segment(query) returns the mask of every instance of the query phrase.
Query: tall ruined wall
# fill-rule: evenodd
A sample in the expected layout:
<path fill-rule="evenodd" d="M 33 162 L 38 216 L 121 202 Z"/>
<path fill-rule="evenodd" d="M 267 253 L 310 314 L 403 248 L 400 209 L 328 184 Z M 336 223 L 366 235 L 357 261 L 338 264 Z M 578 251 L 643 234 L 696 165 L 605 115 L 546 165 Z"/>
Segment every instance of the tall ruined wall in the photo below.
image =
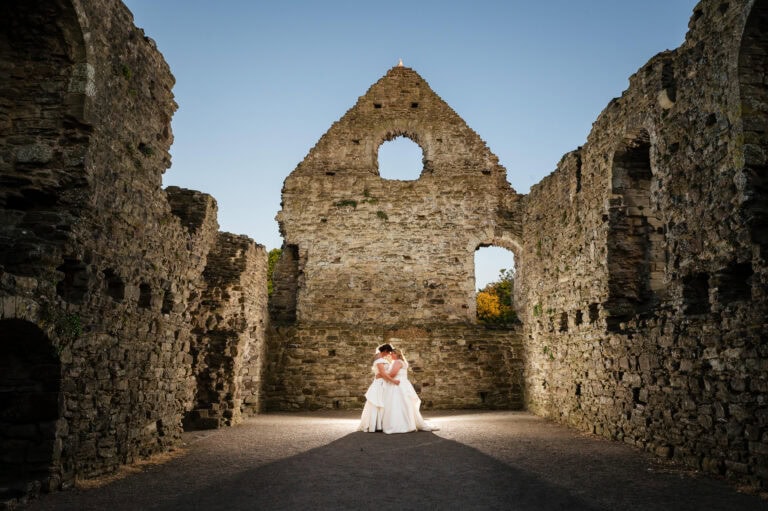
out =
<path fill-rule="evenodd" d="M 262 409 L 261 392 L 262 368 L 265 362 L 265 331 L 267 324 L 267 255 L 264 247 L 256 244 L 248 237 L 219 232 L 216 244 L 208 255 L 207 265 L 203 274 L 206 286 L 201 298 L 199 310 L 194 315 L 194 339 L 191 349 L 196 380 L 195 407 L 185 416 L 185 428 L 212 428 L 239 423 L 244 415 L 254 415 Z"/>
<path fill-rule="evenodd" d="M 583 147 L 562 159 L 556 171 L 531 190 L 525 201 L 523 247 L 519 260 L 518 291 L 527 305 L 524 314 L 526 353 L 526 404 L 534 412 L 674 458 L 695 467 L 755 484 L 768 485 L 768 325 L 768 277 L 765 236 L 768 201 L 765 184 L 768 148 L 765 71 L 768 67 L 768 1 L 703 2 L 695 8 L 685 43 L 679 49 L 656 56 L 631 77 L 629 89 L 602 112 Z"/>
<path fill-rule="evenodd" d="M 276 326 L 269 332 L 269 363 L 265 386 L 267 409 L 360 408 L 369 380 L 372 351 L 396 330 L 422 333 L 394 343 L 416 357 L 413 375 L 418 384 L 423 382 L 421 398 L 429 407 L 521 407 L 519 336 L 516 330 L 494 331 L 476 325 L 474 255 L 478 247 L 492 245 L 516 249 L 520 238 L 519 197 L 506 181 L 506 171 L 478 136 L 429 86 L 414 70 L 400 66 L 390 69 L 318 142 L 284 182 L 282 208 L 277 216 L 284 239 L 282 255 L 274 271 L 274 292 L 270 301 L 271 318 Z M 400 136 L 412 139 L 423 151 L 423 169 L 418 179 L 408 181 L 383 179 L 379 174 L 377 157 L 380 144 Z"/>
<path fill-rule="evenodd" d="M 4 399 L 0 419 L 0 452 L 4 452 L 1 487 L 8 488 L 22 480 L 36 480 L 49 488 L 70 485 L 75 477 L 91 477 L 174 444 L 181 438 L 181 415 L 192 403 L 194 379 L 191 371 L 189 311 L 198 299 L 206 256 L 216 232 L 216 203 L 202 194 L 193 209 L 173 211 L 160 180 L 169 163 L 170 119 L 176 107 L 171 92 L 174 80 L 155 44 L 133 25 L 131 13 L 119 2 L 100 0 L 35 0 L 2 3 L 0 10 L 0 154 L 0 385 Z M 50 368 L 39 375 L 38 367 Z"/>
<path fill-rule="evenodd" d="M 365 402 L 364 395 L 374 376 L 371 369 L 375 348 L 386 341 L 402 350 L 410 364 L 409 375 L 422 401 L 422 409 L 496 408 L 521 408 L 523 403 L 522 372 L 523 363 L 520 330 L 493 329 L 477 326 L 435 324 L 391 329 L 363 326 L 340 325 L 276 327 L 271 330 L 268 339 L 268 362 L 264 385 L 267 410 L 361 409 Z"/>
<path fill-rule="evenodd" d="M 298 322 L 324 322 L 394 324 L 405 322 L 475 322 L 474 253 L 479 246 L 494 244 L 514 249 L 520 219 L 514 215 L 518 198 L 507 182 L 505 170 L 479 137 L 431 89 L 419 75 L 407 67 L 393 67 L 339 120 L 335 123 L 285 181 L 282 194 L 283 206 L 277 217 L 284 237 L 284 252 L 296 261 L 290 265 L 282 261 L 276 276 L 275 289 L 282 321 L 294 316 Z M 389 180 L 379 177 L 377 156 L 380 144 L 399 136 L 408 137 L 422 148 L 424 166 L 420 177 L 412 181 Z M 500 228 L 510 217 L 517 230 Z"/>

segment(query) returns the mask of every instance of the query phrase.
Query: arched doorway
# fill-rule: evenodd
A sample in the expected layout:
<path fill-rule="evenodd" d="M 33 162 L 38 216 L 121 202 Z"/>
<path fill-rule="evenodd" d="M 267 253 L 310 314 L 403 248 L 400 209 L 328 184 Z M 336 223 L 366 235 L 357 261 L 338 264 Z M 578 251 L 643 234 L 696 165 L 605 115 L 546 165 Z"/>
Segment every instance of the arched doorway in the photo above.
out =
<path fill-rule="evenodd" d="M 518 322 L 516 311 L 519 304 L 515 304 L 514 297 L 515 257 L 513 252 L 509 249 L 493 245 L 489 246 L 482 245 L 476 249 L 474 257 L 474 266 L 476 297 L 476 315 L 479 323 L 508 325 Z"/>
<path fill-rule="evenodd" d="M 658 294 L 664 283 L 654 268 L 664 264 L 663 235 L 655 230 L 658 223 L 651 200 L 651 183 L 654 178 L 651 166 L 651 145 L 649 133 L 642 129 L 635 137 L 628 138 L 616 151 L 613 158 L 611 190 L 613 195 L 613 201 L 609 212 L 610 230 L 608 237 L 609 298 L 605 305 L 610 314 L 608 321 L 608 330 L 621 331 L 621 323 L 650 312 L 658 304 Z"/>
<path fill-rule="evenodd" d="M 44 481 L 50 477 L 61 454 L 56 442 L 57 422 L 60 416 L 60 401 L 61 369 L 59 360 L 54 348 L 45 333 L 32 323 L 16 319 L 0 320 L 0 489 L 6 488 L 11 492 L 23 492 L 25 484 L 31 481 Z"/>
<path fill-rule="evenodd" d="M 0 67 L 4 75 L 0 82 L 0 173 L 3 178 L 0 184 L 0 203 L 4 209 L 15 212 L 4 217 L 6 250 L 0 251 L 0 264 L 10 273 L 18 275 L 38 275 L 44 265 L 60 264 L 59 248 L 71 229 L 71 215 L 76 215 L 83 207 L 82 195 L 77 192 L 88 185 L 85 173 L 86 152 L 91 131 L 84 118 L 86 90 L 91 83 L 93 71 L 85 62 L 86 49 L 78 18 L 72 3 L 65 0 L 28 0 L 21 2 L 0 2 Z M 75 274 L 82 265 L 79 261 L 67 260 L 60 269 L 67 275 L 65 288 L 79 277 Z M 59 289 L 63 298 L 76 304 L 82 299 L 77 289 Z M 54 212 L 56 220 L 41 221 L 41 212 Z"/>
<path fill-rule="evenodd" d="M 744 174 L 746 178 L 742 195 L 745 199 L 742 205 L 753 243 L 758 244 L 762 251 L 768 250 L 768 161 L 766 154 L 768 147 L 768 90 L 764 77 L 768 71 L 768 0 L 758 0 L 754 4 L 747 20 L 741 44 L 738 64 L 743 128 Z"/>

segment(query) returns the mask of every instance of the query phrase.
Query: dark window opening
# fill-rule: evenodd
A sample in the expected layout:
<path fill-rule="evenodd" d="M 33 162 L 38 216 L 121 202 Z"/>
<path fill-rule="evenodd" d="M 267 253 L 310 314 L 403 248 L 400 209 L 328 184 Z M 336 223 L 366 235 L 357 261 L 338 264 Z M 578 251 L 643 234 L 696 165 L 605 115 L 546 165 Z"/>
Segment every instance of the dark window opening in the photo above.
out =
<path fill-rule="evenodd" d="M 559 326 L 559 332 L 567 332 L 568 330 L 568 316 L 567 312 L 563 312 L 560 317 Z"/>
<path fill-rule="evenodd" d="M 593 303 L 589 305 L 588 309 L 588 313 L 589 323 L 592 324 L 596 322 L 599 318 L 599 306 L 597 303 Z"/>
<path fill-rule="evenodd" d="M 683 304 L 684 312 L 689 315 L 704 314 L 710 312 L 709 291 L 709 279 L 707 273 L 696 273 L 696 274 L 684 277 L 683 280 Z"/>
<path fill-rule="evenodd" d="M 415 108 L 414 109 L 419 107 L 419 103 L 417 102 L 412 102 L 411 104 L 411 108 Z"/>
<path fill-rule="evenodd" d="M 121 301 L 124 299 L 125 285 L 121 278 L 116 273 L 113 269 L 105 269 L 103 272 L 105 286 L 107 295 L 117 301 Z"/>
<path fill-rule="evenodd" d="M 73 304 L 82 304 L 88 289 L 88 281 L 87 266 L 82 262 L 73 258 L 65 258 L 64 263 L 56 269 L 64 274 L 63 279 L 57 283 L 57 294 L 66 301 Z"/>
<path fill-rule="evenodd" d="M 170 314 L 173 310 L 174 305 L 175 301 L 175 295 L 169 291 L 165 291 L 163 298 L 161 309 L 161 314 Z"/>
<path fill-rule="evenodd" d="M 576 193 L 580 192 L 582 188 L 582 164 L 581 151 L 578 151 L 576 155 L 576 168 L 575 173 L 576 189 Z"/>
<path fill-rule="evenodd" d="M 609 331 L 621 331 L 621 324 L 636 318 L 642 318 L 651 312 L 658 303 L 657 293 L 664 288 L 663 268 L 665 263 L 663 236 L 654 226 L 659 223 L 652 210 L 650 188 L 653 179 L 650 158 L 650 144 L 647 132 L 643 131 L 640 135 L 615 153 L 612 171 L 612 197 L 610 202 L 608 247 L 609 297 L 604 307 L 609 314 L 607 319 Z"/>
<path fill-rule="evenodd" d="M 139 289 L 139 295 L 138 306 L 144 308 L 150 308 L 152 303 L 152 295 L 151 286 L 145 283 L 141 283 Z"/>
<path fill-rule="evenodd" d="M 382 104 L 380 103 L 374 103 L 374 108 L 376 109 L 380 109 L 382 108 Z"/>
<path fill-rule="evenodd" d="M 299 251 L 297 245 L 285 245 L 272 273 L 273 291 L 268 300 L 269 310 L 271 320 L 276 323 L 292 323 L 296 321 L 296 312 L 299 276 Z"/>
<path fill-rule="evenodd" d="M 574 322 L 577 326 L 582 324 L 583 322 L 583 314 L 581 310 L 577 310 L 575 313 L 575 317 Z"/>
<path fill-rule="evenodd" d="M 717 273 L 714 277 L 714 284 L 718 292 L 718 301 L 723 305 L 727 305 L 735 302 L 751 300 L 751 288 L 750 279 L 753 275 L 753 271 L 751 263 L 732 263 L 726 268 Z"/>
<path fill-rule="evenodd" d="M 662 67 L 661 76 L 661 83 L 662 89 L 666 90 L 667 96 L 670 101 L 674 103 L 676 100 L 676 82 L 674 76 L 674 67 L 672 61 L 665 61 Z"/>

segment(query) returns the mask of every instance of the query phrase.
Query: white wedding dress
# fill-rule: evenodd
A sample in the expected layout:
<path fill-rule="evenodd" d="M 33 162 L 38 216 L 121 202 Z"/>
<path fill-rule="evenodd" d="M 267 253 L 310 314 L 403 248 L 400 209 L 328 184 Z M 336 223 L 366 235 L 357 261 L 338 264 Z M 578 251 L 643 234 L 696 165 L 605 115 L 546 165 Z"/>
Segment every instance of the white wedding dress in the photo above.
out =
<path fill-rule="evenodd" d="M 405 433 L 418 430 L 425 431 L 433 431 L 439 429 L 424 420 L 419 410 L 421 401 L 407 375 L 408 363 L 402 360 L 402 365 L 394 377 L 400 381 L 399 385 L 388 384 L 384 385 L 384 416 L 382 426 L 383 431 L 388 434 L 397 433 Z"/>
<path fill-rule="evenodd" d="M 366 399 L 359 426 L 357 431 L 370 432 L 382 431 L 383 427 L 385 389 L 386 381 L 382 378 L 374 378 L 365 395 Z M 384 364 L 384 371 L 389 371 L 389 362 L 383 358 L 379 358 L 374 361 L 372 368 L 374 375 L 378 374 L 378 364 Z"/>

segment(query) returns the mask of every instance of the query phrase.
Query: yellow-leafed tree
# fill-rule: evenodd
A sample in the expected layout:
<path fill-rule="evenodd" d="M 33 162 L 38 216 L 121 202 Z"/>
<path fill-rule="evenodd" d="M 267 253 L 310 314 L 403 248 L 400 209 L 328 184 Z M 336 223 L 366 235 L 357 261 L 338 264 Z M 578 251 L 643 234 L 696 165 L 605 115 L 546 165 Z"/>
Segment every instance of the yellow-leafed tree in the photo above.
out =
<path fill-rule="evenodd" d="M 514 281 L 514 270 L 501 269 L 498 281 L 490 283 L 477 293 L 476 299 L 477 305 L 477 316 L 478 320 L 485 323 L 502 324 L 514 323 L 518 321 L 517 315 L 514 309 L 513 299 Z"/>
<path fill-rule="evenodd" d="M 477 316 L 479 320 L 484 322 L 496 320 L 500 314 L 500 310 L 499 297 L 495 294 L 485 291 L 480 291 L 477 295 Z"/>

